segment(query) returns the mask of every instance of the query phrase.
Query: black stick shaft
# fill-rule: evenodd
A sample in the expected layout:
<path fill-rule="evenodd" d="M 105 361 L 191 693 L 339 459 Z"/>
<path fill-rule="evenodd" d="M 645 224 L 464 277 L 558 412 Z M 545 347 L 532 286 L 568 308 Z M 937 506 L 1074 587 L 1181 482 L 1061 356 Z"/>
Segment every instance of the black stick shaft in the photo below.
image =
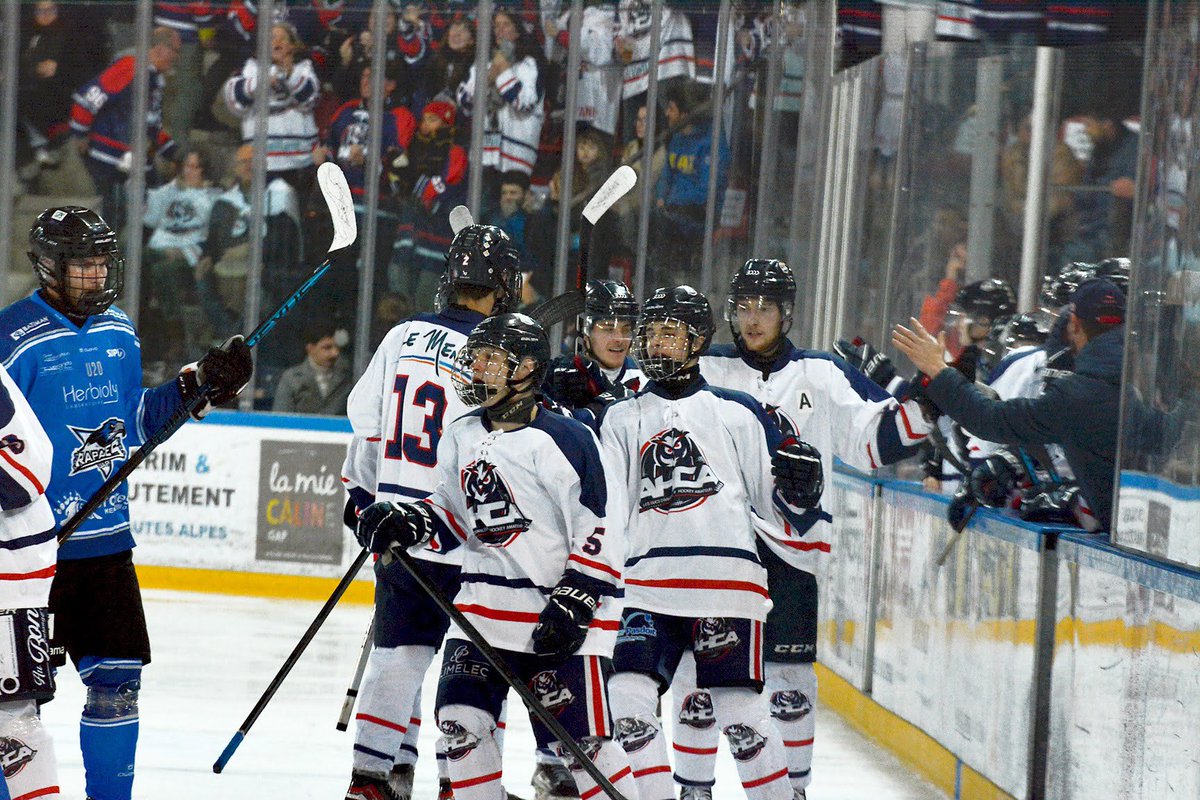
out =
<path fill-rule="evenodd" d="M 145 460 L 147 456 L 174 434 L 205 401 L 208 386 L 201 386 L 196 395 L 183 405 L 116 470 L 105 481 L 77 512 L 60 527 L 56 538 L 60 546 L 104 503 L 112 492 Z M 334 254 L 330 253 L 327 257 L 297 289 L 275 309 L 271 315 L 260 323 L 246 339 L 247 346 L 252 348 L 273 329 L 276 325 L 332 266 Z"/>
<path fill-rule="evenodd" d="M 369 551 L 363 548 L 326 602 L 294 648 L 262 695 L 213 766 L 214 773 L 221 773 L 231 757 L 297 662 L 309 644 L 343 595 L 369 555 Z"/>
<path fill-rule="evenodd" d="M 576 290 L 584 293 L 588 279 L 591 240 L 594 229 L 594 225 L 586 217 L 581 220 L 579 260 L 577 268 L 576 285 Z"/>
<path fill-rule="evenodd" d="M 423 574 L 414 560 L 407 552 L 399 548 L 395 548 L 389 552 L 398 559 L 421 587 L 473 643 L 511 688 L 517 693 L 531 713 L 535 715 L 577 760 L 580 765 L 613 800 L 627 800 L 587 755 L 579 744 L 565 729 L 555 716 L 544 707 L 524 682 L 515 674 L 502 657 L 441 591 Z"/>
<path fill-rule="evenodd" d="M 340 716 L 335 727 L 339 731 L 346 731 L 350 720 L 368 660 L 373 647 L 373 637 L 375 625 L 373 617 L 372 621 L 368 628 L 353 678 L 351 683 L 347 690 Z"/>

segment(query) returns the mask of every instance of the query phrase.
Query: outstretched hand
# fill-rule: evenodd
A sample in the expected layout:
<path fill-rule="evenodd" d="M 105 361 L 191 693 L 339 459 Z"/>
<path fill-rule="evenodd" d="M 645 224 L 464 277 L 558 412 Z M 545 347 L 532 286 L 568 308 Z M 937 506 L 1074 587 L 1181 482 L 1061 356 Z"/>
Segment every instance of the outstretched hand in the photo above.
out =
<path fill-rule="evenodd" d="M 909 358 L 919 371 L 932 378 L 947 366 L 944 357 L 945 349 L 945 334 L 940 332 L 937 338 L 931 335 L 916 318 L 910 318 L 911 329 L 898 324 L 893 328 L 892 341 L 899 351 Z"/>

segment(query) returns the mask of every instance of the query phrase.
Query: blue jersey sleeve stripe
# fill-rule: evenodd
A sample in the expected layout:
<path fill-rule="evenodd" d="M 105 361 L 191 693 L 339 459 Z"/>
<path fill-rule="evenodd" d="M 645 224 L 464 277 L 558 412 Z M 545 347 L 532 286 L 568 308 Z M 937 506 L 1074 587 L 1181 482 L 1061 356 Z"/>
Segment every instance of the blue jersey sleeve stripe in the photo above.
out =
<path fill-rule="evenodd" d="M 876 438 L 878 447 L 877 455 L 880 464 L 892 464 L 916 453 L 920 442 L 908 448 L 901 442 L 897 418 L 900 408 L 897 407 L 884 412 L 878 426 Z"/>
<path fill-rule="evenodd" d="M 542 431 L 551 437 L 567 461 L 571 464 L 580 480 L 580 503 L 598 517 L 605 517 L 607 498 L 607 488 L 596 442 L 588 427 L 577 420 L 544 410 L 536 416 L 531 426 Z"/>
<path fill-rule="evenodd" d="M 777 424 L 770 419 L 765 410 L 751 395 L 740 391 L 708 385 L 707 390 L 722 399 L 739 404 L 751 412 L 762 428 L 768 447 L 768 452 L 774 454 L 784 439 Z"/>
<path fill-rule="evenodd" d="M 879 401 L 891 398 L 889 393 L 861 372 L 853 368 L 837 355 L 817 351 L 798 350 L 792 360 L 808 359 L 823 360 L 829 361 L 837 367 L 846 378 L 852 389 L 865 401 Z"/>
<path fill-rule="evenodd" d="M 658 558 L 671 558 L 701 556 L 736 558 L 750 561 L 762 565 L 756 553 L 744 549 L 713 546 L 688 546 L 686 547 L 659 547 L 651 548 L 644 553 L 627 560 L 625 565 L 627 569 L 633 566 L 642 560 Z"/>
<path fill-rule="evenodd" d="M 13 551 L 35 546 L 48 542 L 56 536 L 56 528 L 51 528 L 46 531 L 9 540 L 0 541 L 0 549 Z"/>

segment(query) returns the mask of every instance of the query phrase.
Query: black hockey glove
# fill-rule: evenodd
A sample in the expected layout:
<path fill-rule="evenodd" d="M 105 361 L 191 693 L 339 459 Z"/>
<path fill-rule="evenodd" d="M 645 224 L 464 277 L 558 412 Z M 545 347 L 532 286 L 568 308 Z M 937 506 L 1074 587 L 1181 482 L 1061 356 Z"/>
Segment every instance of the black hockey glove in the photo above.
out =
<path fill-rule="evenodd" d="M 932 379 L 923 373 L 917 373 L 914 377 L 897 390 L 897 397 L 902 403 L 912 400 L 917 403 L 926 422 L 934 425 L 942 415 L 941 411 L 924 391 Z"/>
<path fill-rule="evenodd" d="M 540 615 L 532 634 L 533 653 L 556 660 L 563 660 L 574 654 L 582 645 L 599 602 L 599 593 L 594 581 L 573 570 L 567 570 L 552 592 L 549 600 Z"/>
<path fill-rule="evenodd" d="M 994 455 L 990 456 L 972 470 L 969 480 L 971 491 L 981 504 L 992 508 L 1005 506 L 1012 491 L 1017 488 L 1021 475 L 1022 467 L 1018 457 L 1005 449 Z"/>
<path fill-rule="evenodd" d="M 833 351 L 852 367 L 861 372 L 878 385 L 887 390 L 896 376 L 896 370 L 888 356 L 857 336 L 852 343 L 842 339 L 834 343 Z"/>
<path fill-rule="evenodd" d="M 183 399 L 187 402 L 199 392 L 201 386 L 207 383 L 206 401 L 195 414 L 198 419 L 208 412 L 212 407 L 222 405 L 234 399 L 246 386 L 253 372 L 253 362 L 250 350 L 241 334 L 228 338 L 220 347 L 211 348 L 199 362 L 186 365 L 182 368 L 177 379 Z"/>
<path fill-rule="evenodd" d="M 1092 531 L 1096 528 L 1086 523 L 1094 519 L 1090 515 L 1081 513 L 1082 499 L 1078 485 L 1072 484 L 1062 484 L 1053 486 L 1039 486 L 1031 487 L 1022 498 L 1018 515 L 1024 520 L 1043 523 L 1053 523 L 1084 527 Z"/>
<path fill-rule="evenodd" d="M 564 356 L 551 360 L 543 386 L 544 391 L 555 400 L 570 407 L 582 407 L 594 400 L 606 387 L 600 385 L 589 371 L 587 362 L 580 356 L 571 357 Z"/>
<path fill-rule="evenodd" d="M 951 500 L 947 508 L 947 520 L 955 532 L 961 532 L 967 525 L 979 507 L 979 502 L 967 488 L 963 487 L 958 490 Z"/>
<path fill-rule="evenodd" d="M 817 506 L 823 493 L 823 468 L 819 451 L 811 445 L 792 437 L 787 437 L 772 458 L 772 474 L 775 478 L 775 485 L 783 499 L 789 504 L 802 508 L 812 508 Z"/>
<path fill-rule="evenodd" d="M 435 529 L 432 510 L 426 503 L 396 503 L 389 500 L 375 503 L 363 510 L 359 516 L 355 535 L 360 545 L 375 553 L 383 553 L 394 547 L 405 549 L 426 542 L 434 535 Z"/>

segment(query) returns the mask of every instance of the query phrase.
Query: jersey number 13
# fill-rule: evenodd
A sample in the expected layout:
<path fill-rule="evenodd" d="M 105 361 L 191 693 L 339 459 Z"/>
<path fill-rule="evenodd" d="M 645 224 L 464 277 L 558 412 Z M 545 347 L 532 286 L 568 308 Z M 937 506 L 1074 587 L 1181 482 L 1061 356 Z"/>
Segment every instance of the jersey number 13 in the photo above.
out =
<path fill-rule="evenodd" d="M 443 429 L 443 419 L 447 405 L 444 387 L 428 381 L 419 386 L 412 394 L 410 403 L 424 415 L 420 435 L 404 433 L 404 416 L 409 375 L 396 375 L 393 390 L 396 400 L 396 418 L 393 433 L 385 444 L 385 458 L 397 460 L 405 460 L 428 467 L 437 466 L 437 449 Z M 423 440 L 428 440 L 428 445 L 423 444 Z"/>

